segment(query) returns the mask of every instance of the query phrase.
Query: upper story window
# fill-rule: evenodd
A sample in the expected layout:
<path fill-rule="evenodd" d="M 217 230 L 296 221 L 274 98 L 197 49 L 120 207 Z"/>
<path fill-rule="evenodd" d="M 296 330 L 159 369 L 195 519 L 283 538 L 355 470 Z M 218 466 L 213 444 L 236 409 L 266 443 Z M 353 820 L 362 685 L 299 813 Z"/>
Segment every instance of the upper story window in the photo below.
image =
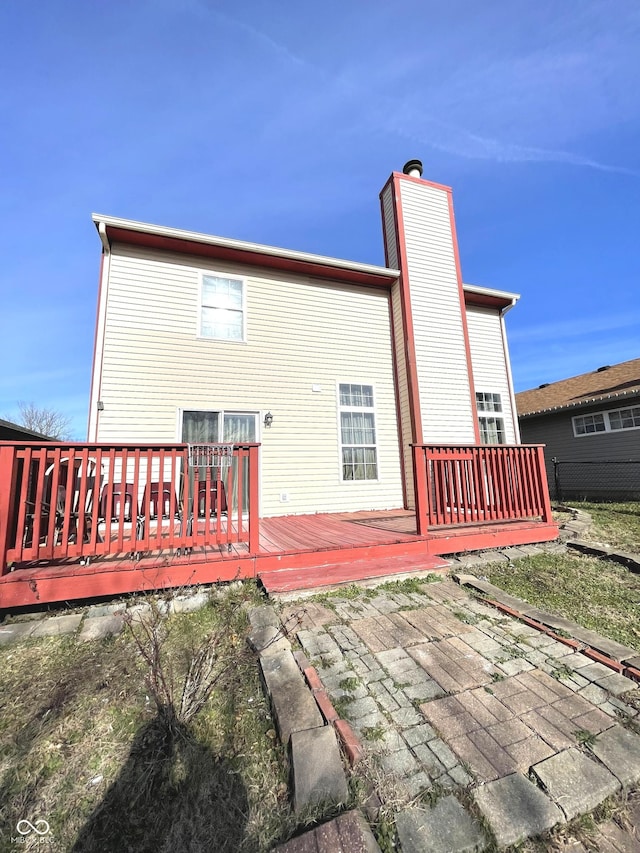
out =
<path fill-rule="evenodd" d="M 200 335 L 204 337 L 222 340 L 244 341 L 244 280 L 208 274 L 203 274 L 201 289 L 200 324 Z"/>
<path fill-rule="evenodd" d="M 476 402 L 481 443 L 485 445 L 494 444 L 506 444 L 504 421 L 503 417 L 498 416 L 494 413 L 502 413 L 502 409 L 501 394 L 490 392 L 476 392 Z"/>
<path fill-rule="evenodd" d="M 340 428 L 342 471 L 342 479 L 350 481 L 357 480 L 374 480 L 378 479 L 376 433 L 373 389 L 373 385 L 347 384 L 339 384 Z"/>
<path fill-rule="evenodd" d="M 631 407 L 579 416 L 572 417 L 574 436 L 579 437 L 592 434 L 640 428 L 640 405 Z"/>

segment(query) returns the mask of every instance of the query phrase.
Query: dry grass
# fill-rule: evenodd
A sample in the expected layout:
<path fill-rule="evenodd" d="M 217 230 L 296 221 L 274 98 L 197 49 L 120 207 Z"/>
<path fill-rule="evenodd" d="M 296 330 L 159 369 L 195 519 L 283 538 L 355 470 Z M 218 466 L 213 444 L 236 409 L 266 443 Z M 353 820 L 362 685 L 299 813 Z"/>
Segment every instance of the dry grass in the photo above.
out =
<path fill-rule="evenodd" d="M 561 824 L 539 838 L 525 842 L 517 848 L 517 853 L 573 853 L 577 850 L 583 850 L 587 853 L 596 853 L 607 850 L 613 851 L 619 849 L 613 847 L 607 836 L 608 827 L 613 824 L 627 836 L 625 840 L 628 845 L 625 850 L 633 851 L 638 850 L 634 834 L 637 830 L 633 815 L 637 813 L 640 796 L 640 792 L 622 792 L 608 798 L 590 814 L 579 816 L 565 824 Z"/>
<path fill-rule="evenodd" d="M 490 581 L 504 590 L 526 600 L 536 606 L 567 618 L 614 640 L 640 650 L 640 628 L 637 615 L 640 598 L 640 577 L 619 565 L 589 557 L 564 554 L 540 554 L 508 563 L 495 563 L 482 568 Z"/>
<path fill-rule="evenodd" d="M 594 542 L 634 553 L 640 553 L 640 502 L 606 503 L 572 502 L 572 506 L 586 511 L 592 517 L 593 525 L 585 534 L 584 538 Z"/>
<path fill-rule="evenodd" d="M 169 632 L 163 643 L 169 677 L 180 686 L 203 640 L 215 634 L 221 666 L 218 683 L 200 712 L 187 724 L 158 708 L 146 684 L 149 672 L 129 631 L 113 639 L 80 644 L 73 637 L 47 638 L 0 649 L 0 828 L 0 849 L 16 849 L 10 838 L 19 819 L 47 819 L 58 849 L 74 851 L 244 851 L 252 853 L 269 849 L 294 826 L 288 800 L 285 757 L 275 735 L 268 707 L 262 693 L 255 659 L 245 646 L 246 613 L 238 604 L 255 594 L 246 586 L 226 599 L 193 614 L 167 617 Z"/>

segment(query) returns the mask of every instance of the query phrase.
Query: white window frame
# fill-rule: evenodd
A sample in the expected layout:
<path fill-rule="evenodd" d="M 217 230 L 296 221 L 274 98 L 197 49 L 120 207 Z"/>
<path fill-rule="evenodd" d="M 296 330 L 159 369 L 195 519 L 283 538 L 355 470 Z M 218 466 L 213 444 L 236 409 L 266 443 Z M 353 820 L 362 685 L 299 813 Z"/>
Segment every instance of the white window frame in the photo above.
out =
<path fill-rule="evenodd" d="M 347 379 L 337 380 L 336 387 L 337 413 L 337 421 L 339 452 L 339 479 L 342 484 L 357 485 L 380 482 L 380 461 L 377 405 L 376 406 L 377 397 L 375 384 L 370 381 Z M 365 412 L 373 414 L 375 437 L 375 443 L 371 445 L 342 444 L 342 412 Z M 343 449 L 352 447 L 373 448 L 375 452 L 376 477 L 368 479 L 344 479 Z M 342 406 L 340 396 L 340 385 L 356 385 L 370 387 L 373 400 L 373 407 L 349 406 Z"/>
<path fill-rule="evenodd" d="M 502 394 L 500 392 L 485 390 L 476 390 L 476 410 L 479 432 L 482 438 L 482 421 L 487 421 L 492 418 L 500 424 L 495 426 L 499 437 L 501 436 L 503 440 L 496 443 L 488 442 L 484 442 L 482 446 L 503 446 L 507 444 L 505 415 L 502 398 Z M 498 398 L 490 401 L 492 408 L 485 408 L 486 400 L 480 398 L 490 394 L 492 398 Z M 487 428 L 484 433 L 488 432 Z M 495 408 L 496 404 L 499 408 Z"/>
<path fill-rule="evenodd" d="M 212 270 L 199 270 L 199 276 L 197 318 L 197 337 L 202 340 L 226 344 L 245 344 L 247 340 L 247 278 L 244 276 Z M 240 282 L 242 286 L 242 336 L 240 339 L 224 338 L 218 338 L 203 334 L 202 329 L 202 308 L 212 306 L 203 306 L 203 291 L 204 277 L 230 279 Z"/>
<path fill-rule="evenodd" d="M 183 430 L 184 412 L 191 412 L 214 413 L 219 414 L 218 435 L 217 442 L 222 441 L 224 418 L 225 414 L 234 415 L 250 415 L 256 417 L 256 442 L 261 444 L 262 438 L 262 423 L 264 415 L 262 411 L 257 409 L 239 409 L 232 406 L 219 406 L 212 405 L 208 406 L 185 406 L 177 408 L 176 427 L 176 443 L 183 443 L 182 438 Z"/>
<path fill-rule="evenodd" d="M 249 409 L 237 409 L 232 405 L 226 406 L 213 404 L 209 406 L 188 406 L 178 407 L 176 411 L 176 443 L 183 443 L 182 439 L 184 415 L 185 411 L 202 412 L 214 412 L 219 415 L 218 438 L 222 435 L 225 414 L 242 415 L 256 415 L 256 442 L 260 444 L 258 457 L 259 509 L 258 516 L 262 518 L 262 433 L 264 416 L 267 410 Z M 242 517 L 247 518 L 247 514 L 243 512 Z M 207 337 L 206 340 L 215 340 Z"/>
<path fill-rule="evenodd" d="M 640 429 L 640 424 L 627 427 L 615 428 L 611 428 L 610 415 L 627 410 L 640 409 L 640 403 L 630 405 L 608 410 L 601 410 L 581 415 L 572 416 L 572 424 L 573 434 L 575 438 L 581 438 L 612 433 L 617 434 Z M 593 417 L 595 416 L 602 416 L 604 424 L 604 429 L 592 432 L 577 432 L 577 422 L 587 417 Z"/>

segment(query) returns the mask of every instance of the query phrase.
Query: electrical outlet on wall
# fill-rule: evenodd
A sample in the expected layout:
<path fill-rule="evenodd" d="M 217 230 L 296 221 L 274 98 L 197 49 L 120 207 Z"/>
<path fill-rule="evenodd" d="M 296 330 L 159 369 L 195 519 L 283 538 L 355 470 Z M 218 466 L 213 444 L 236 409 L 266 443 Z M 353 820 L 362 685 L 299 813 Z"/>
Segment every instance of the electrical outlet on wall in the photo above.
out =
<path fill-rule="evenodd" d="M 280 502 L 289 502 L 290 498 L 289 493 L 287 492 L 281 492 L 280 495 Z"/>

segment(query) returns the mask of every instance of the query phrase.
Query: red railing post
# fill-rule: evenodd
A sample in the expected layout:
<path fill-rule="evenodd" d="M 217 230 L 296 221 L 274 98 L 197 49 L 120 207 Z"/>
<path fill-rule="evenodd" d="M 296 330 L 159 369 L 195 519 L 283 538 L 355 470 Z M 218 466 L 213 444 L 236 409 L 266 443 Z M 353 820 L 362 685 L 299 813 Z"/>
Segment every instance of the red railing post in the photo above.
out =
<path fill-rule="evenodd" d="M 16 454 L 16 448 L 12 446 L 1 446 L 0 451 L 0 575 L 7 573 L 7 561 L 6 556 L 9 543 L 9 536 L 15 492 L 15 473 L 14 466 Z"/>
<path fill-rule="evenodd" d="M 429 505 L 429 501 L 427 463 L 427 454 L 426 447 L 422 445 L 412 445 L 413 454 L 413 466 L 416 510 L 416 521 L 417 533 L 420 535 L 426 535 L 428 531 Z"/>
<path fill-rule="evenodd" d="M 249 516 L 248 520 L 249 534 L 249 552 L 253 554 L 258 552 L 259 548 L 259 477 L 258 455 L 259 445 L 251 445 L 249 448 Z"/>
<path fill-rule="evenodd" d="M 543 446 L 537 446 L 537 476 L 543 505 L 541 508 L 542 519 L 547 523 L 552 523 L 553 520 L 546 471 L 544 456 L 544 450 Z"/>

